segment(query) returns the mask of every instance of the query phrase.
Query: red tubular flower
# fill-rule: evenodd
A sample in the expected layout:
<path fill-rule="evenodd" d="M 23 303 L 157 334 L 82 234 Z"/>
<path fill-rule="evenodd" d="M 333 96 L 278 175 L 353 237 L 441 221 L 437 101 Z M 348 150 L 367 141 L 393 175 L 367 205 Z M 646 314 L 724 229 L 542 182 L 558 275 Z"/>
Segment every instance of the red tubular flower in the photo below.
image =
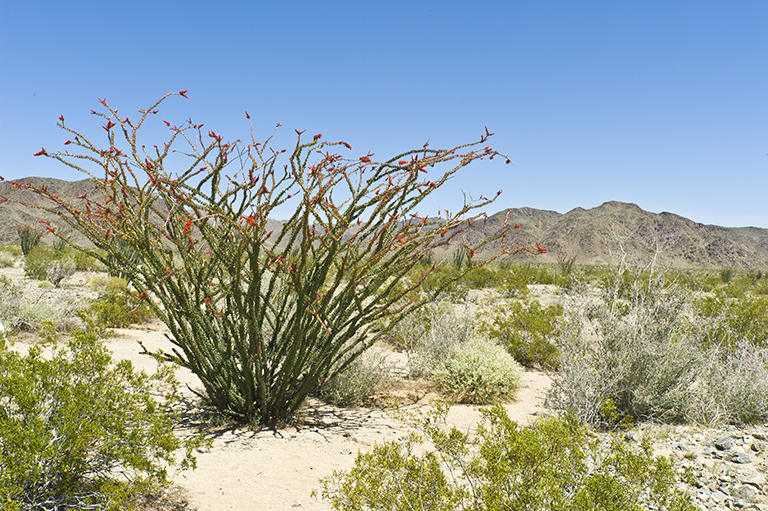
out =
<path fill-rule="evenodd" d="M 250 116 L 248 112 L 246 111 L 245 110 L 245 115 L 247 119 L 250 119 Z"/>
<path fill-rule="evenodd" d="M 321 138 L 322 138 L 322 134 L 319 133 L 317 134 L 313 137 L 315 141 Z"/>
<path fill-rule="evenodd" d="M 186 235 L 189 233 L 193 225 L 193 221 L 190 219 L 186 221 L 183 227 L 183 234 Z"/>
<path fill-rule="evenodd" d="M 548 251 L 547 249 L 540 246 L 539 242 L 536 242 L 536 246 L 538 251 L 542 254 L 546 253 Z"/>
<path fill-rule="evenodd" d="M 48 153 L 47 152 L 44 148 L 41 148 L 41 150 L 35 153 L 34 152 L 34 156 L 39 156 L 43 155 L 47 156 Z"/>
<path fill-rule="evenodd" d="M 181 95 L 183 97 L 188 99 L 188 96 L 185 94 L 189 91 L 187 90 L 181 90 L 180 92 L 179 90 L 179 95 Z"/>
<path fill-rule="evenodd" d="M 147 292 L 143 292 L 139 295 L 139 299 L 140 301 L 144 299 L 148 296 L 148 294 Z"/>
<path fill-rule="evenodd" d="M 519 224 L 515 224 L 514 228 L 517 229 L 521 227 L 521 225 Z"/>

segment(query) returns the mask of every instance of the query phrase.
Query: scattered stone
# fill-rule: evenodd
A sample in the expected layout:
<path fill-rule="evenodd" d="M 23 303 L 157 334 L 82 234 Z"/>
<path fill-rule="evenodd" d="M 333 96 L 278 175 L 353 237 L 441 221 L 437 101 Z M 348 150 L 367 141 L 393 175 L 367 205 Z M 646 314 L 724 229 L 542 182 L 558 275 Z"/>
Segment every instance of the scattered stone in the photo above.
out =
<path fill-rule="evenodd" d="M 723 437 L 715 440 L 714 444 L 717 449 L 722 451 L 727 450 L 731 448 L 733 444 L 733 439 L 730 437 Z"/>

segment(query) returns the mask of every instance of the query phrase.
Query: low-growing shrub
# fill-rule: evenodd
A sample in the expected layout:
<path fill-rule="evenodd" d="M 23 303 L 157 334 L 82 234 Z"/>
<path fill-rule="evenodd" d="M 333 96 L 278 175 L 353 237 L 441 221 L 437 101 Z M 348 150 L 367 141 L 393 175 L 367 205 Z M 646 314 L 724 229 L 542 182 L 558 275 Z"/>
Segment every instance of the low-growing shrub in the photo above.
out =
<path fill-rule="evenodd" d="M 47 246 L 38 245 L 32 248 L 25 256 L 24 267 L 26 276 L 36 280 L 46 280 L 48 268 L 56 261 L 58 260 L 58 256 L 52 248 Z"/>
<path fill-rule="evenodd" d="M 478 313 L 479 331 L 502 343 L 516 360 L 526 367 L 534 367 L 548 370 L 557 368 L 558 350 L 555 341 L 559 335 L 559 325 L 563 318 L 564 310 L 562 306 L 557 304 L 544 307 L 536 300 L 525 303 L 519 301 L 505 302 L 494 307 L 491 312 Z"/>
<path fill-rule="evenodd" d="M 478 404 L 487 404 L 511 398 L 519 388 L 522 375 L 522 368 L 503 347 L 488 338 L 477 336 L 463 343 L 454 345 L 451 356 L 442 368 L 433 372 L 433 380 L 443 391 L 448 393 L 458 402 Z"/>
<path fill-rule="evenodd" d="M 104 264 L 94 257 L 84 252 L 77 250 L 73 250 L 71 253 L 71 259 L 75 265 L 76 271 L 91 272 L 99 272 L 106 271 Z"/>
<path fill-rule="evenodd" d="M 588 296 L 580 297 L 584 308 L 569 315 L 560 344 L 559 371 L 552 375 L 553 383 L 546 402 L 553 409 L 570 411 L 586 422 L 597 425 L 608 425 L 600 409 L 608 399 L 615 405 L 618 418 L 685 421 L 693 399 L 693 390 L 703 354 L 695 342 L 687 334 L 686 324 L 687 296 L 676 288 L 660 288 L 661 279 L 654 279 L 649 285 L 647 279 L 620 292 L 608 289 L 598 301 L 590 301 Z M 630 298 L 616 298 L 617 294 L 626 294 Z M 626 282 L 618 281 L 615 286 L 625 286 Z"/>
<path fill-rule="evenodd" d="M 167 469 L 176 463 L 175 450 L 186 444 L 187 452 L 181 467 L 193 466 L 192 450 L 200 441 L 183 443 L 174 435 L 171 407 L 178 400 L 172 371 L 164 366 L 152 376 L 134 370 L 129 360 L 114 363 L 94 330 L 75 332 L 65 346 L 54 346 L 51 357 L 44 357 L 41 346 L 32 346 L 25 356 L 6 348 L 0 349 L 0 452 L 0 500 L 4 509 L 26 510 L 49 509 L 127 509 L 131 495 L 168 483 Z M 163 396 L 159 402 L 153 395 Z"/>
<path fill-rule="evenodd" d="M 710 349 L 702 359 L 702 365 L 698 372 L 700 377 L 694 389 L 694 401 L 688 412 L 689 418 L 699 423 L 715 425 L 726 423 L 760 424 L 768 420 L 768 347 L 755 345 L 746 341 L 741 341 L 726 350 Z"/>
<path fill-rule="evenodd" d="M 48 328 L 57 330 L 65 316 L 65 311 L 58 309 L 46 304 L 37 302 L 22 302 L 20 307 L 16 325 L 19 330 L 26 331 L 38 332 Z"/>
<path fill-rule="evenodd" d="M 63 261 L 55 261 L 50 264 L 46 270 L 46 274 L 47 280 L 57 288 L 58 288 L 63 280 L 71 276 L 75 273 L 75 264 L 69 260 L 65 260 Z"/>
<path fill-rule="evenodd" d="M 456 313 L 454 305 L 444 301 L 426 305 L 419 314 L 408 316 L 396 324 L 389 332 L 388 339 L 394 346 L 408 353 L 408 363 L 406 369 L 410 377 L 428 377 L 433 371 L 442 366 L 450 356 L 454 346 L 471 338 L 474 332 L 474 325 L 466 318 L 459 318 Z"/>
<path fill-rule="evenodd" d="M 0 275 L 0 323 L 3 323 L 6 329 L 12 330 L 18 328 L 18 324 L 22 301 L 22 291 L 9 278 L 4 275 Z"/>
<path fill-rule="evenodd" d="M 421 437 L 414 434 L 400 441 L 391 441 L 375 446 L 371 452 L 358 454 L 353 468 L 348 472 L 337 471 L 323 480 L 322 496 L 336 509 L 343 511 L 370 511 L 377 510 L 406 511 L 418 510 L 445 511 L 523 510 L 530 511 L 641 511 L 648 508 L 669 511 L 696 511 L 690 496 L 676 487 L 679 477 L 668 458 L 653 455 L 649 441 L 632 444 L 615 435 L 602 443 L 572 417 L 559 418 L 545 417 L 535 422 L 531 428 L 522 428 L 512 421 L 500 405 L 483 411 L 483 418 L 474 436 L 444 425 L 445 407 L 416 423 L 435 448 L 422 454 Z"/>
<path fill-rule="evenodd" d="M 91 301 L 86 312 L 91 316 L 96 325 L 102 328 L 124 328 L 134 324 L 146 322 L 152 317 L 152 312 L 149 306 L 140 297 L 138 293 L 130 289 L 128 283 L 123 279 L 115 277 L 106 280 L 100 290 L 98 298 Z"/>
<path fill-rule="evenodd" d="M 15 258 L 22 257 L 23 253 L 19 244 L 9 243 L 0 244 L 0 252 L 6 253 L 10 255 Z"/>
<path fill-rule="evenodd" d="M 712 296 L 702 298 L 694 302 L 694 311 L 699 317 L 693 325 L 694 333 L 705 346 L 718 346 L 724 349 L 735 347 L 741 341 L 758 346 L 768 346 L 768 297 L 760 295 L 745 294 L 736 299 L 719 292 Z"/>
<path fill-rule="evenodd" d="M 359 406 L 369 401 L 380 388 L 387 384 L 390 380 L 392 365 L 383 353 L 375 351 L 369 349 L 366 353 L 355 359 L 346 369 L 323 384 L 320 390 L 320 396 L 326 401 L 337 406 L 348 407 Z"/>
<path fill-rule="evenodd" d="M 0 253 L 0 268 L 14 267 L 15 263 L 15 257 L 9 254 L 4 253 Z"/>

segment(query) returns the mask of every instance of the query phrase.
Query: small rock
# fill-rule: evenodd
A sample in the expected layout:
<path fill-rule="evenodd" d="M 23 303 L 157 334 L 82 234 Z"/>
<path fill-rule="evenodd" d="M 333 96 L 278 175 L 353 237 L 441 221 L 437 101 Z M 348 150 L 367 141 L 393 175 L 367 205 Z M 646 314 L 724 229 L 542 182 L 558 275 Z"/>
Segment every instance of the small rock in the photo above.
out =
<path fill-rule="evenodd" d="M 749 455 L 745 454 L 735 453 L 728 459 L 731 461 L 735 463 L 742 464 L 747 464 L 751 462 L 751 459 Z"/>
<path fill-rule="evenodd" d="M 722 437 L 724 438 L 717 439 L 714 443 L 715 447 L 719 450 L 727 450 L 731 448 L 733 444 L 733 441 L 731 437 Z"/>
<path fill-rule="evenodd" d="M 743 500 L 751 502 L 755 496 L 759 493 L 755 487 L 751 485 L 742 484 L 738 485 L 732 489 L 731 494 L 738 499 L 743 499 Z"/>

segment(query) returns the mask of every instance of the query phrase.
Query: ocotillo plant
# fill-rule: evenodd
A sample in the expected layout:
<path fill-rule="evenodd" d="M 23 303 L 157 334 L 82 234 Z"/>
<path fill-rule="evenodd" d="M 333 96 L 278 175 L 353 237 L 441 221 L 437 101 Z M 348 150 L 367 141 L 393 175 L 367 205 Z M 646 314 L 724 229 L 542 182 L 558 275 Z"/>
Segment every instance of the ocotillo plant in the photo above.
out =
<path fill-rule="evenodd" d="M 250 143 L 226 142 L 222 136 L 190 121 L 179 126 L 163 121 L 171 132 L 167 142 L 148 148 L 138 140 L 141 128 L 155 121 L 161 102 L 181 92 L 164 96 L 133 122 L 101 99 L 105 111 L 92 113 L 103 118 L 107 147 L 103 149 L 59 118 L 59 126 L 71 135 L 65 144 L 79 149 L 79 153 L 38 151 L 94 178 L 95 188 L 71 205 L 44 188 L 17 183 L 51 200 L 49 211 L 86 236 L 99 250 L 77 247 L 120 271 L 169 327 L 175 347 L 169 356 L 195 373 L 203 384 L 206 399 L 220 411 L 242 420 L 275 426 L 289 419 L 315 387 L 345 368 L 380 335 L 373 327 L 388 319 L 391 325 L 432 298 L 415 292 L 434 266 L 426 268 L 414 281 L 405 278 L 430 249 L 456 241 L 483 216 L 478 210 L 495 199 L 482 198 L 439 220 L 419 216 L 415 209 L 453 174 L 477 159 L 507 158 L 484 144 L 490 135 L 487 129 L 479 141 L 445 150 L 424 147 L 378 162 L 371 154 L 347 159 L 335 151 L 352 149 L 347 142 L 323 142 L 321 133 L 305 139 L 300 131 L 293 151 L 271 149 L 272 134 L 260 144 L 251 132 Z M 296 208 L 290 219 L 273 229 L 271 218 L 285 204 Z M 467 248 L 470 257 L 504 235 L 505 229 L 495 238 Z M 484 257 L 485 262 L 508 251 L 503 247 Z M 46 224 L 48 230 L 56 233 L 56 225 Z"/>
<path fill-rule="evenodd" d="M 19 238 L 22 252 L 25 256 L 29 254 L 33 248 L 39 244 L 43 234 L 41 230 L 32 227 L 28 225 L 18 226 L 17 231 Z"/>

